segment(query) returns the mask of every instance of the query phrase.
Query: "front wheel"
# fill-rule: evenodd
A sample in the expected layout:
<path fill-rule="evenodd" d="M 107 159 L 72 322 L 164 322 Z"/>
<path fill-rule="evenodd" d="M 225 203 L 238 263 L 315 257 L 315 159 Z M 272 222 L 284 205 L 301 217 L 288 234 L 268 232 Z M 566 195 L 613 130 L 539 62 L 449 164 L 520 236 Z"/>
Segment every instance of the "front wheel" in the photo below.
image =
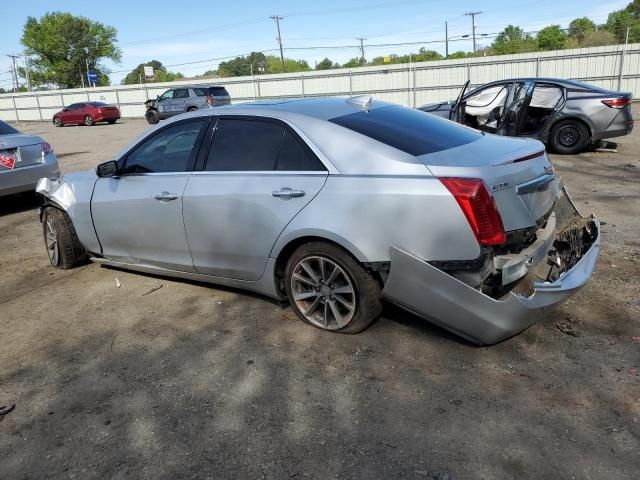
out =
<path fill-rule="evenodd" d="M 62 127 L 63 124 L 60 118 L 56 117 L 53 120 L 53 122 L 54 126 L 58 127 Z"/>
<path fill-rule="evenodd" d="M 301 320 L 320 329 L 346 333 L 359 333 L 376 320 L 382 310 L 379 284 L 351 255 L 334 245 L 322 242 L 313 242 L 300 246 L 288 260 L 285 275 L 286 291 L 292 307 Z"/>
<path fill-rule="evenodd" d="M 564 154 L 574 154 L 582 151 L 590 144 L 590 135 L 586 126 L 581 122 L 573 120 L 566 120 L 558 123 L 553 127 L 550 137 L 550 145 L 557 153 Z"/>
<path fill-rule="evenodd" d="M 149 124 L 154 125 L 160 122 L 160 116 L 158 111 L 156 110 L 151 110 L 151 109 L 146 111 L 145 116 L 146 119 Z"/>
<path fill-rule="evenodd" d="M 73 225 L 70 219 L 66 213 L 54 207 L 48 207 L 43 213 L 43 232 L 46 249 L 51 265 L 57 268 L 64 269 L 69 269 L 79 265 L 85 262 L 87 258 L 87 253 L 78 238 Z"/>
<path fill-rule="evenodd" d="M 91 116 L 87 115 L 84 118 L 84 124 L 87 126 L 93 126 L 94 124 L 94 122 Z"/>

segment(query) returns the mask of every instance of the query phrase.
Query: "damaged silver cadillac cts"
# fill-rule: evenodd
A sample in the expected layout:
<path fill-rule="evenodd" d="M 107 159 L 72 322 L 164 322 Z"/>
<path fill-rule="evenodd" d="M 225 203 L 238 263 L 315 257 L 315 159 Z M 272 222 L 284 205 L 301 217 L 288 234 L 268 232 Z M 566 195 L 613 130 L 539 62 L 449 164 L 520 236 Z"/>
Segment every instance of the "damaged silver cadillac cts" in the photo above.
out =
<path fill-rule="evenodd" d="M 60 180 L 41 179 L 36 189 L 47 198 L 41 212 L 46 247 L 53 267 L 70 268 L 86 260 L 112 266 L 242 288 L 282 300 L 287 298 L 301 320 L 322 329 L 353 334 L 363 330 L 380 315 L 382 298 L 395 303 L 477 344 L 493 344 L 524 330 L 538 319 L 539 313 L 569 297 L 589 280 L 599 254 L 600 233 L 598 220 L 579 216 L 565 190 L 561 187 L 542 144 L 538 140 L 508 138 L 484 133 L 419 111 L 361 97 L 267 101 L 184 114 L 150 129 L 114 158 L 91 171 L 67 175 Z"/>

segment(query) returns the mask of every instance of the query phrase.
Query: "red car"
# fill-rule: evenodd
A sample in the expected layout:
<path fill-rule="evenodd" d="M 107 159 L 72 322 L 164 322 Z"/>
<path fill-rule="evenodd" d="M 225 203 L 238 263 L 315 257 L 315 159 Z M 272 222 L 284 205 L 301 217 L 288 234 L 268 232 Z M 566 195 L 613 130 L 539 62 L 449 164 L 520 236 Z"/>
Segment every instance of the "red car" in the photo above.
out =
<path fill-rule="evenodd" d="M 85 102 L 72 104 L 68 106 L 61 111 L 56 113 L 53 117 L 53 122 L 55 126 L 60 127 L 66 124 L 81 125 L 91 126 L 98 122 L 106 122 L 113 125 L 120 117 L 120 112 L 118 107 L 101 102 Z"/>

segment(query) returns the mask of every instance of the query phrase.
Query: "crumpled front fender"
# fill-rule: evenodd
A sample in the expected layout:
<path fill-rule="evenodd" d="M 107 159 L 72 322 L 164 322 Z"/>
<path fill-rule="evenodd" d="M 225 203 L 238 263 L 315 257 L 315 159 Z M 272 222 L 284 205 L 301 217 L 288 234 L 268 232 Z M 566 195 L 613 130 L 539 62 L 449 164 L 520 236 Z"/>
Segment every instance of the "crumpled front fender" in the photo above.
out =
<path fill-rule="evenodd" d="M 76 204 L 76 198 L 74 192 L 70 185 L 59 180 L 54 180 L 47 178 L 40 178 L 37 182 L 35 191 L 54 203 L 62 209 L 67 211 Z"/>

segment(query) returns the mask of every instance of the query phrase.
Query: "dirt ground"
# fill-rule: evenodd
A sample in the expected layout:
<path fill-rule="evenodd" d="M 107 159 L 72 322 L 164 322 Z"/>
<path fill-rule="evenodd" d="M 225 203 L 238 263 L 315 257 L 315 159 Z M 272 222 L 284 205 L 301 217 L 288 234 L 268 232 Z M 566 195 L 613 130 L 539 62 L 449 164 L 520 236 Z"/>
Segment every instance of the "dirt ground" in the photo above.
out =
<path fill-rule="evenodd" d="M 579 294 L 522 334 L 493 347 L 477 348 L 393 306 L 386 306 L 383 317 L 364 333 L 353 336 L 326 333 L 300 323 L 291 311 L 267 299 L 239 291 L 115 270 L 93 264 L 70 271 L 56 271 L 48 264 L 33 196 L 0 198 L 0 405 L 16 403 L 15 410 L 0 420 L 0 479 L 93 478 L 384 479 L 638 479 L 640 462 L 640 129 L 619 141 L 619 153 L 591 153 L 552 157 L 576 202 L 585 212 L 594 211 L 604 224 L 601 257 L 593 279 Z M 24 131 L 40 134 L 54 147 L 64 173 L 89 168 L 109 158 L 148 126 L 143 120 L 125 120 L 113 126 L 56 128 L 38 123 L 18 126 Z"/>

